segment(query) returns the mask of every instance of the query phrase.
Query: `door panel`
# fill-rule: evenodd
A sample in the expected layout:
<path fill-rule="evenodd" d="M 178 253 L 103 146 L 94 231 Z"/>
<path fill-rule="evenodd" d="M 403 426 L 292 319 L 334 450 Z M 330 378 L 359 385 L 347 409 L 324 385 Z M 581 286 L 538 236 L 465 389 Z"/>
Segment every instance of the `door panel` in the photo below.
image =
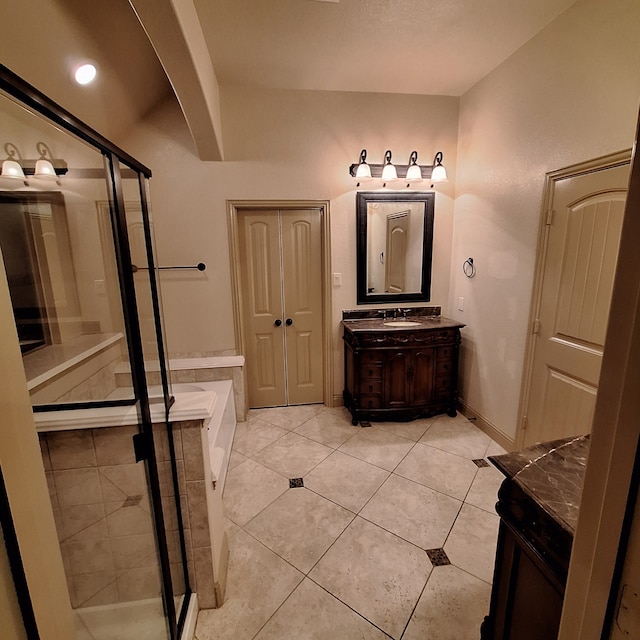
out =
<path fill-rule="evenodd" d="M 597 387 L 567 375 L 561 371 L 548 367 L 543 403 L 545 410 L 545 419 L 541 426 L 539 440 L 546 441 L 556 439 L 556 434 L 563 432 L 578 434 L 583 430 L 585 424 L 590 425 L 592 421 L 597 391 Z"/>
<path fill-rule="evenodd" d="M 282 293 L 280 282 L 280 249 L 279 228 L 277 212 L 245 211 L 240 217 L 240 256 L 244 267 L 241 274 L 244 297 L 244 311 L 247 323 L 246 350 L 247 361 L 252 364 L 248 368 L 248 390 L 254 406 L 280 406 L 285 404 L 286 390 L 283 374 L 284 368 Z M 277 319 L 281 322 L 281 326 L 276 326 Z"/>
<path fill-rule="evenodd" d="M 393 214 L 387 217 L 385 275 L 385 292 L 390 293 L 397 293 L 405 291 L 406 268 L 407 254 L 407 240 L 409 224 L 409 211 L 404 211 L 399 213 Z"/>
<path fill-rule="evenodd" d="M 624 208 L 629 167 L 624 165 L 558 179 L 554 186 L 552 207 L 553 213 L 547 227 L 547 242 L 533 354 L 529 397 L 526 410 L 527 424 L 524 440 L 524 446 L 541 441 L 584 434 L 590 431 L 603 351 Z"/>
<path fill-rule="evenodd" d="M 322 296 L 321 252 L 321 222 L 319 210 L 281 210 L 282 248 L 282 260 L 286 346 L 288 404 L 320 403 L 323 399 Z"/>
<path fill-rule="evenodd" d="M 246 323 L 246 347 L 249 403 L 251 407 L 284 406 L 288 404 L 321 403 L 323 398 L 322 245 L 320 208 L 295 210 L 270 210 L 242 211 L 239 216 L 241 277 Z"/>
<path fill-rule="evenodd" d="M 625 194 L 613 192 L 590 197 L 568 207 L 568 214 L 564 258 L 560 276 L 559 300 L 556 333 L 566 339 L 593 346 L 601 352 L 604 344 L 615 264 L 624 208 Z"/>

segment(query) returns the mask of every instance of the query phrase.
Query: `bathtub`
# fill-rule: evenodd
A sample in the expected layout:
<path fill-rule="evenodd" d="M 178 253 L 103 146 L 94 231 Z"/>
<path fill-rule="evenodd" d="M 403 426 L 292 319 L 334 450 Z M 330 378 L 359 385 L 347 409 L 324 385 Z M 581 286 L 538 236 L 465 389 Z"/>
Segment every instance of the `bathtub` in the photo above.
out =
<path fill-rule="evenodd" d="M 173 384 L 172 389 L 175 401 L 170 410 L 169 418 L 172 423 L 188 421 L 203 421 L 200 431 L 206 502 L 206 509 L 209 526 L 211 556 L 216 592 L 217 606 L 221 606 L 224 595 L 228 557 L 228 545 L 224 527 L 222 498 L 236 425 L 236 415 L 232 380 Z M 38 432 L 64 431 L 137 425 L 139 421 L 136 408 L 131 406 L 69 410 L 35 413 L 34 418 Z M 198 608 L 198 595 L 196 591 L 190 605 L 182 639 L 192 640 Z M 155 423 L 165 422 L 164 402 L 151 402 L 151 419 Z M 162 389 L 150 389 L 150 395 L 158 397 Z M 118 393 L 127 393 L 124 389 Z"/>
<path fill-rule="evenodd" d="M 203 449 L 207 449 L 209 453 L 209 467 L 214 488 L 222 493 L 224 487 L 236 425 L 236 418 L 232 380 L 217 381 L 192 383 L 174 383 L 172 386 L 175 402 L 170 411 L 170 420 L 181 420 L 202 419 L 201 410 L 205 405 L 209 421 L 205 419 L 206 439 L 203 443 Z"/>
<path fill-rule="evenodd" d="M 231 380 L 190 383 L 173 383 L 172 388 L 175 401 L 170 410 L 169 418 L 173 422 L 188 420 L 203 420 L 206 428 L 207 441 L 203 443 L 203 452 L 208 450 L 211 480 L 221 493 L 224 487 L 236 424 L 233 384 Z M 37 431 L 55 431 L 131 425 L 138 424 L 138 415 L 134 406 L 122 406 L 45 412 L 34 414 Z M 151 403 L 152 422 L 164 422 L 164 408 L 162 403 Z M 150 387 L 150 397 L 155 398 L 161 397 L 162 387 Z M 123 389 L 118 389 L 108 399 L 124 397 L 130 393 Z"/>

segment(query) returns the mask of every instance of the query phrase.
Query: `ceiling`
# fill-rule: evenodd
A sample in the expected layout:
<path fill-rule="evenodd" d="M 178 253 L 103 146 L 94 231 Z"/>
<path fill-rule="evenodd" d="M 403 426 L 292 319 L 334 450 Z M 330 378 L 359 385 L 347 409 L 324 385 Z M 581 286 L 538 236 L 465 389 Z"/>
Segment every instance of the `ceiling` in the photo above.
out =
<path fill-rule="evenodd" d="M 116 140 L 172 93 L 176 93 L 195 141 L 212 141 L 209 148 L 197 146 L 203 160 L 221 160 L 219 115 L 214 110 L 217 97 L 214 75 L 220 87 L 238 86 L 294 90 L 315 90 L 461 96 L 577 0 L 209 0 L 114 0 L 99 4 L 78 0 L 51 0 L 34 12 L 30 3 L 10 2 L 3 9 L 9 28 L 0 44 L 0 58 L 4 64 L 106 136 Z M 86 57 L 97 61 L 102 74 L 94 87 L 80 88 L 70 81 L 70 67 Z M 136 16 L 144 6 L 146 10 L 143 28 Z M 214 80 L 203 85 L 202 78 Z"/>
<path fill-rule="evenodd" d="M 572 4 L 576 0 L 338 0 L 193 0 L 219 84 L 285 89 L 402 93 L 460 96 L 501 63 Z"/>

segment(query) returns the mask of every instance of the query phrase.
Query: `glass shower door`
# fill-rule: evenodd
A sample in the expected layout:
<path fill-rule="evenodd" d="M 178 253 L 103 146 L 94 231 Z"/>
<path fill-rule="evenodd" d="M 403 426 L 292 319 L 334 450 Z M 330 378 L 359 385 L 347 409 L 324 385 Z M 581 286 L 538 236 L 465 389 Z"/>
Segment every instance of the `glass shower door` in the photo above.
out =
<path fill-rule="evenodd" d="M 24 149 L 25 180 L 0 177 L 0 208 L 11 213 L 4 227 L 0 224 L 0 252 L 14 287 L 10 290 L 34 412 L 39 424 L 58 423 L 38 430 L 67 585 L 77 625 L 77 637 L 109 640 L 178 639 L 180 605 L 187 606 L 190 594 L 176 487 L 176 463 L 167 421 L 170 398 L 145 183 L 149 171 L 0 65 L 0 132 L 3 140 L 16 140 Z M 34 177 L 28 150 L 44 142 L 51 151 L 56 177 L 46 179 Z M 133 272 L 132 262 L 139 261 L 140 272 Z"/>

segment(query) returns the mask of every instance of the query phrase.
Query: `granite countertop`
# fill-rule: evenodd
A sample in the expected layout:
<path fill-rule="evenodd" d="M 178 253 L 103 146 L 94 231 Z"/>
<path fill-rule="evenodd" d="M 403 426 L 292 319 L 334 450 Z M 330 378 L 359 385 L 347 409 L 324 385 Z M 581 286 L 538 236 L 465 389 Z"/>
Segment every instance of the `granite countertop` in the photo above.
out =
<path fill-rule="evenodd" d="M 508 478 L 513 480 L 523 491 L 566 531 L 573 536 L 577 522 L 586 464 L 589 451 L 590 439 L 589 434 L 538 444 L 520 451 L 489 457 L 490 461 Z"/>
<path fill-rule="evenodd" d="M 400 309 L 374 309 L 363 312 L 359 311 L 343 311 L 343 318 L 342 322 L 345 328 L 352 332 L 401 331 L 407 331 L 411 330 L 460 328 L 465 326 L 463 323 L 441 316 L 439 307 L 424 307 L 426 308 Z M 405 326 L 388 323 L 405 322 L 411 323 Z"/>

